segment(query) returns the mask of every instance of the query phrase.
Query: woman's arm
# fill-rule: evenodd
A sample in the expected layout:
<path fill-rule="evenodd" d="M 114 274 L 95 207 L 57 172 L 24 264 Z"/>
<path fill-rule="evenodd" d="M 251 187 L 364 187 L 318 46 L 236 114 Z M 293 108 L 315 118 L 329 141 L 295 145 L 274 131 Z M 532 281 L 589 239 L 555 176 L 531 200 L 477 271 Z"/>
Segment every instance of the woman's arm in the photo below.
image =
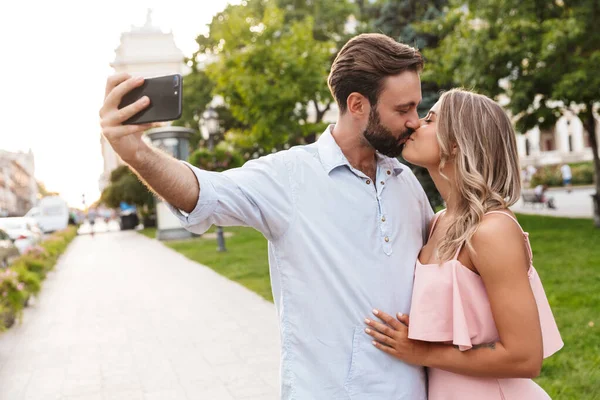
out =
<path fill-rule="evenodd" d="M 487 215 L 471 241 L 475 252 L 469 255 L 482 278 L 488 295 L 500 340 L 495 343 L 475 347 L 467 351 L 461 351 L 450 345 L 417 341 L 408 339 L 406 325 L 396 324 L 398 321 L 388 316 L 392 321 L 383 319 L 388 325 L 379 324 L 370 320 L 369 325 L 379 332 L 379 337 L 372 329 L 370 333 L 378 342 L 377 347 L 407 362 L 445 370 L 459 374 L 484 377 L 511 378 L 530 378 L 539 375 L 542 363 L 543 355 L 541 331 L 537 307 L 527 274 L 529 262 L 522 232 L 514 222 L 504 216 L 496 215 Z"/>

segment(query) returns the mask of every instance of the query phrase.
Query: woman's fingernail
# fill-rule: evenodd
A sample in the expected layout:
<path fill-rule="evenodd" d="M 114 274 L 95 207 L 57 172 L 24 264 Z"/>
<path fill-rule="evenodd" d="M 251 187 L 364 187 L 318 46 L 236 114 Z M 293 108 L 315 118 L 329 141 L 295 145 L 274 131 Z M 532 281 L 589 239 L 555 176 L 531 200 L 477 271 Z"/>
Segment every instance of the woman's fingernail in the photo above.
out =
<path fill-rule="evenodd" d="M 399 312 L 398 315 L 398 317 L 403 317 L 403 314 Z"/>
<path fill-rule="evenodd" d="M 366 328 L 365 331 L 366 333 L 370 333 L 372 331 L 368 328 Z"/>
<path fill-rule="evenodd" d="M 375 346 L 377 346 L 377 342 L 376 341 L 372 341 L 372 344 Z"/>
<path fill-rule="evenodd" d="M 137 77 L 135 80 L 136 83 L 139 83 L 144 81 L 144 78 L 142 77 Z"/>
<path fill-rule="evenodd" d="M 365 323 L 369 324 L 372 322 L 367 318 L 365 318 L 364 322 L 365 320 Z"/>
<path fill-rule="evenodd" d="M 379 312 L 377 309 L 375 309 L 371 312 L 373 312 L 373 314 L 377 315 Z"/>

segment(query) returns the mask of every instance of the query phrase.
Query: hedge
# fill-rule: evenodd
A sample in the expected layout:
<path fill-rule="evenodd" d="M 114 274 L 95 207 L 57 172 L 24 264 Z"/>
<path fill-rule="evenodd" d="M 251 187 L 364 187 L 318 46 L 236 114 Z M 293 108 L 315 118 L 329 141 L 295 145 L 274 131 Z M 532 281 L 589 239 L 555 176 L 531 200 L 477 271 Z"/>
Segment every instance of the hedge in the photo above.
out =
<path fill-rule="evenodd" d="M 17 320 L 21 319 L 23 310 L 31 296 L 35 296 L 40 292 L 42 283 L 48 272 L 54 268 L 60 256 L 77 234 L 77 226 L 69 226 L 67 229 L 54 233 L 40 244 L 18 258 L 7 269 L 0 269 L 0 331 L 7 329 Z"/>
<path fill-rule="evenodd" d="M 551 165 L 545 166 L 539 168 L 531 180 L 531 186 L 534 187 L 544 183 L 550 187 L 562 186 L 563 184 L 562 175 L 560 169 L 561 165 Z M 590 161 L 585 163 L 570 164 L 572 175 L 572 185 L 589 185 L 594 183 L 594 170 L 593 165 Z"/>

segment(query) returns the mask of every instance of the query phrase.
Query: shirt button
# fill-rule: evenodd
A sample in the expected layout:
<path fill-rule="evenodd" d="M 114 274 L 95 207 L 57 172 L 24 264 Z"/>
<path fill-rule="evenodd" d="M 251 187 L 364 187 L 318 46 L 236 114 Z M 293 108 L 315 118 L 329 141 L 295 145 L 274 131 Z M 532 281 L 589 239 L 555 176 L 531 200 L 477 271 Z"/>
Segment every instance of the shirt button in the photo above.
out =
<path fill-rule="evenodd" d="M 389 170 L 387 170 L 387 174 L 390 175 L 391 175 L 391 171 Z"/>
<path fill-rule="evenodd" d="M 385 236 L 387 237 L 384 238 L 385 242 L 389 242 L 389 237 Z"/>
<path fill-rule="evenodd" d="M 366 180 L 366 184 L 368 185 L 372 182 L 370 180 Z"/>
<path fill-rule="evenodd" d="M 384 222 L 386 221 L 386 218 L 383 216 L 382 215 L 381 221 Z"/>
<path fill-rule="evenodd" d="M 381 181 L 380 184 L 383 185 L 386 183 L 383 181 Z"/>

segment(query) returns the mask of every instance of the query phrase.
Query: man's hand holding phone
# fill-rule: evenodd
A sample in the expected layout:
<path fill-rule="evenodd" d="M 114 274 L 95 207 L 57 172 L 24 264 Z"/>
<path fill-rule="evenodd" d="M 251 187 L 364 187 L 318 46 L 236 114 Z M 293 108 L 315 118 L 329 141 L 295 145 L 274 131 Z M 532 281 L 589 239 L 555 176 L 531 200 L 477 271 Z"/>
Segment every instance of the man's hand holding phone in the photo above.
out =
<path fill-rule="evenodd" d="M 140 99 L 131 104 L 119 109 L 119 106 L 123 97 L 134 89 L 143 85 L 145 78 L 137 77 L 132 77 L 126 73 L 122 73 L 111 76 L 107 80 L 104 103 L 100 111 L 100 124 L 102 128 L 102 132 L 117 154 L 126 162 L 135 159 L 139 152 L 147 146 L 142 139 L 143 132 L 159 124 L 155 123 L 150 123 L 139 125 L 123 125 L 123 123 L 150 105 L 150 99 L 146 96 L 141 97 Z"/>

